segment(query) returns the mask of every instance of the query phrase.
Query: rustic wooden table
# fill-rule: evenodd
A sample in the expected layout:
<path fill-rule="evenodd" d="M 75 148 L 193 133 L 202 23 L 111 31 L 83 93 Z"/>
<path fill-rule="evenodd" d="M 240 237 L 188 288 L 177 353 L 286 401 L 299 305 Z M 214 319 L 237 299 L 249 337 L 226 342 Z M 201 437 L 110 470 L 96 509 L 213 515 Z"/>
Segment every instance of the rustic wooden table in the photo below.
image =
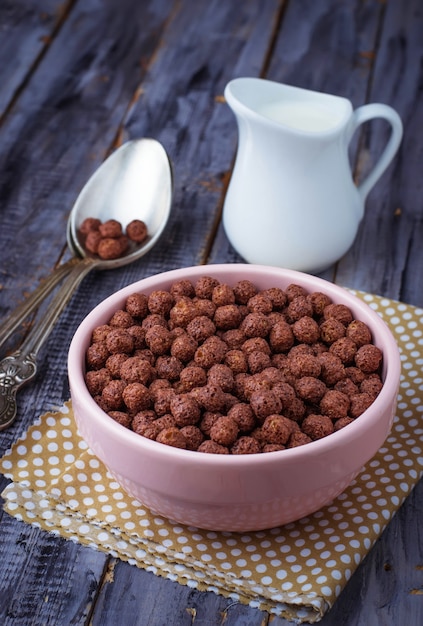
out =
<path fill-rule="evenodd" d="M 235 120 L 222 95 L 227 81 L 238 76 L 258 76 L 349 97 L 355 107 L 370 101 L 390 104 L 401 114 L 406 132 L 397 158 L 369 196 L 365 215 L 353 247 L 338 264 L 322 276 L 339 284 L 423 306 L 423 213 L 422 160 L 423 96 L 423 8 L 420 0 L 318 0 L 142 0 L 24 0 L 0 3 L 0 319 L 4 318 L 68 254 L 65 237 L 67 215 L 81 187 L 113 148 L 128 139 L 147 135 L 161 141 L 173 162 L 175 187 L 171 219 L 158 245 L 146 257 L 130 267 L 90 275 L 82 283 L 42 351 L 38 378 L 19 392 L 19 419 L 0 435 L 0 453 L 4 452 L 41 413 L 61 405 L 69 396 L 66 366 L 67 349 L 75 328 L 92 307 L 111 292 L 142 277 L 178 267 L 208 263 L 241 261 L 227 240 L 220 223 L 222 205 L 235 155 L 237 136 Z M 24 524 L 0 511 L 0 620 L 3 625 L 132 624 L 155 626 L 193 624 L 197 626 L 287 624 L 286 620 L 243 606 L 210 592 L 204 594 Z M 322 624 L 371 625 L 423 624 L 423 482 L 419 483 L 354 575 Z M 387 124 L 376 122 L 354 141 L 352 158 L 357 180 L 361 179 L 386 142 Z M 9 341 L 2 354 L 18 346 L 31 322 L 43 315 L 44 307 Z M 1 476 L 0 489 L 8 482 Z"/>

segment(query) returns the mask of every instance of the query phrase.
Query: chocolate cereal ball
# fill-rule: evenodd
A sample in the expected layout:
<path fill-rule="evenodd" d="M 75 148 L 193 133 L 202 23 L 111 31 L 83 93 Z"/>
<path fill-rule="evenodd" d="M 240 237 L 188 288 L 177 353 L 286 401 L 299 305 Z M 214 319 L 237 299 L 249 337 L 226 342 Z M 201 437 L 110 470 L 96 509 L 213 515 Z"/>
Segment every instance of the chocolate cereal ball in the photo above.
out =
<path fill-rule="evenodd" d="M 256 286 L 250 280 L 244 279 L 239 281 L 234 285 L 233 290 L 235 296 L 235 300 L 237 304 L 247 304 L 248 300 L 255 295 L 258 291 Z"/>
<path fill-rule="evenodd" d="M 91 231 L 98 231 L 99 227 L 101 224 L 101 220 L 97 219 L 99 218 L 87 217 L 89 218 L 85 218 L 79 227 L 78 230 L 82 235 L 86 235 Z"/>
<path fill-rule="evenodd" d="M 196 451 L 200 445 L 204 440 L 204 435 L 198 427 L 194 425 L 187 425 L 180 428 L 181 434 L 185 437 L 186 443 L 186 448 L 189 450 Z"/>
<path fill-rule="evenodd" d="M 206 453 L 219 454 L 229 454 L 229 449 L 224 446 L 219 444 L 215 441 L 209 439 L 202 442 L 198 448 L 198 452 Z"/>
<path fill-rule="evenodd" d="M 226 395 L 219 386 L 209 383 L 205 384 L 207 385 L 193 389 L 191 394 L 205 411 L 216 412 L 224 411 L 225 409 L 227 400 Z"/>
<path fill-rule="evenodd" d="M 331 304 L 331 299 L 326 294 L 319 292 L 314 292 L 306 296 L 311 303 L 313 310 L 314 314 L 319 317 L 323 314 L 325 307 Z"/>
<path fill-rule="evenodd" d="M 158 377 L 173 381 L 175 381 L 179 378 L 180 374 L 184 367 L 183 363 L 177 358 L 173 356 L 164 355 L 162 356 L 158 356 L 155 365 Z"/>
<path fill-rule="evenodd" d="M 312 305 L 305 295 L 301 295 L 292 299 L 287 307 L 286 312 L 287 320 L 292 323 L 298 320 L 302 317 L 306 316 L 311 317 L 313 316 L 313 309 Z"/>
<path fill-rule="evenodd" d="M 109 411 L 108 414 L 112 419 L 123 426 L 127 428 L 131 428 L 132 419 L 129 415 L 129 414 L 123 411 Z"/>
<path fill-rule="evenodd" d="M 339 419 L 337 419 L 334 423 L 334 431 L 336 431 L 340 430 L 354 421 L 354 419 L 350 417 L 343 417 Z"/>
<path fill-rule="evenodd" d="M 282 310 L 285 306 L 288 300 L 287 295 L 281 288 L 275 287 L 270 287 L 272 288 L 265 289 L 262 293 L 267 296 L 271 300 L 274 311 L 278 311 Z"/>
<path fill-rule="evenodd" d="M 141 383 L 137 382 L 130 383 L 123 388 L 122 396 L 124 403 L 128 410 L 134 413 L 150 408 L 151 404 L 151 396 L 147 387 Z M 111 382 L 117 382 L 116 380 Z"/>
<path fill-rule="evenodd" d="M 235 295 L 233 289 L 229 286 L 223 283 L 220 283 L 214 287 L 212 291 L 212 295 L 211 299 L 214 304 L 218 307 L 235 303 Z"/>
<path fill-rule="evenodd" d="M 111 329 L 111 325 L 105 324 L 97 327 L 93 330 L 91 338 L 91 342 L 93 343 L 105 341 L 107 336 Z"/>
<path fill-rule="evenodd" d="M 107 368 L 102 368 L 97 370 L 90 370 L 86 372 L 85 377 L 85 382 L 89 392 L 93 396 L 100 395 L 107 384 L 112 380 L 112 376 L 110 372 Z"/>
<path fill-rule="evenodd" d="M 221 334 L 221 338 L 227 345 L 229 350 L 236 349 L 240 349 L 244 342 L 245 342 L 246 338 L 245 334 L 239 329 L 231 329 L 226 331 Z"/>
<path fill-rule="evenodd" d="M 222 416 L 222 413 L 218 412 L 209 411 L 205 411 L 200 422 L 199 426 L 201 431 L 206 437 L 210 437 L 210 430 L 213 425 L 217 420 L 218 418 Z"/>
<path fill-rule="evenodd" d="M 146 331 L 145 336 L 145 342 L 154 355 L 164 355 L 168 353 L 173 343 L 173 336 L 170 330 L 160 325 L 156 325 L 151 327 Z"/>
<path fill-rule="evenodd" d="M 285 287 L 285 291 L 289 304 L 294 299 L 297 297 L 302 296 L 306 297 L 308 295 L 306 289 L 300 285 L 299 285 L 295 283 L 291 283 L 286 289 Z"/>
<path fill-rule="evenodd" d="M 266 443 L 281 444 L 283 445 L 287 443 L 293 429 L 291 421 L 287 418 L 281 415 L 269 415 L 264 421 L 261 427 L 261 433 L 265 442 Z"/>
<path fill-rule="evenodd" d="M 187 333 L 197 342 L 200 343 L 204 342 L 208 337 L 215 335 L 216 331 L 216 326 L 214 322 L 209 317 L 204 315 L 200 315 L 193 318 L 189 323 L 186 328 Z"/>
<path fill-rule="evenodd" d="M 244 334 L 248 337 L 266 337 L 270 330 L 271 326 L 267 316 L 261 313 L 249 313 L 241 322 L 240 328 Z"/>
<path fill-rule="evenodd" d="M 137 219 L 133 219 L 126 227 L 126 233 L 130 240 L 138 243 L 142 243 L 146 239 L 148 234 L 148 230 L 146 225 L 144 221 Z"/>
<path fill-rule="evenodd" d="M 240 310 L 238 306 L 234 304 L 228 304 L 226 305 L 218 306 L 215 312 L 213 320 L 215 325 L 217 329 L 225 331 L 231 329 L 238 328 L 242 320 L 242 316 Z"/>
<path fill-rule="evenodd" d="M 312 404 L 318 404 L 326 392 L 327 388 L 324 382 L 318 378 L 307 376 L 301 378 L 296 381 L 295 385 L 295 389 L 299 398 L 303 400 Z"/>
<path fill-rule="evenodd" d="M 270 332 L 269 339 L 269 343 L 274 353 L 280 353 L 287 352 L 291 349 L 294 344 L 295 338 L 290 324 L 284 321 L 280 321 L 273 325 Z"/>
<path fill-rule="evenodd" d="M 294 431 L 291 435 L 289 439 L 287 447 L 290 448 L 298 447 L 299 446 L 304 445 L 311 442 L 312 438 L 310 437 L 305 433 L 301 431 Z"/>
<path fill-rule="evenodd" d="M 169 313 L 174 303 L 174 300 L 170 292 L 163 290 L 154 290 L 148 297 L 148 306 L 150 313 L 154 313 L 159 314 L 165 317 L 169 315 Z"/>
<path fill-rule="evenodd" d="M 156 441 L 163 444 L 182 449 L 187 449 L 187 443 L 185 438 L 178 427 L 168 427 L 160 431 L 156 438 Z"/>
<path fill-rule="evenodd" d="M 116 353 L 109 356 L 106 361 L 106 367 L 111 374 L 112 378 L 120 378 L 120 368 L 123 362 L 129 358 L 127 354 L 120 353 Z"/>
<path fill-rule="evenodd" d="M 171 309 L 169 314 L 170 320 L 173 326 L 180 326 L 186 328 L 189 323 L 196 317 L 197 313 L 196 307 L 194 302 L 189 298 L 181 296 L 175 303 Z"/>
<path fill-rule="evenodd" d="M 350 417 L 355 418 L 359 417 L 368 407 L 373 403 L 374 399 L 369 393 L 361 392 L 350 397 L 350 401 L 351 401 L 349 413 Z"/>
<path fill-rule="evenodd" d="M 352 340 L 359 347 L 371 343 L 371 332 L 367 325 L 363 322 L 359 320 L 354 320 L 346 327 L 346 336 Z"/>
<path fill-rule="evenodd" d="M 329 352 L 322 352 L 318 357 L 321 367 L 321 372 L 320 377 L 327 385 L 331 386 L 335 385 L 338 381 L 342 380 L 346 375 L 344 366 L 340 358 L 336 355 L 332 354 Z"/>
<path fill-rule="evenodd" d="M 324 309 L 323 314 L 324 319 L 334 318 L 341 322 L 345 327 L 349 325 L 352 321 L 353 317 L 351 310 L 347 306 L 343 304 L 339 304 L 331 303 Z"/>
<path fill-rule="evenodd" d="M 154 410 L 157 416 L 162 416 L 171 412 L 171 400 L 175 397 L 176 393 L 172 387 L 164 387 L 155 389 L 153 394 L 150 387 L 150 395 L 154 404 Z"/>
<path fill-rule="evenodd" d="M 241 372 L 248 372 L 248 366 L 247 357 L 243 351 L 238 349 L 234 349 L 228 351 L 225 356 L 225 364 L 231 369 L 234 374 L 237 374 Z"/>
<path fill-rule="evenodd" d="M 355 394 L 359 393 L 360 389 L 350 378 L 347 377 L 342 380 L 337 382 L 334 387 L 334 389 L 343 393 L 349 397 Z"/>
<path fill-rule="evenodd" d="M 321 366 L 318 358 L 312 354 L 302 353 L 292 355 L 291 352 L 288 359 L 288 364 L 290 372 L 297 378 L 300 378 L 306 376 L 317 378 L 321 372 Z"/>
<path fill-rule="evenodd" d="M 342 337 L 331 344 L 329 348 L 329 352 L 339 357 L 344 365 L 348 365 L 354 363 L 354 359 L 357 351 L 357 347 L 354 341 L 348 337 Z"/>
<path fill-rule="evenodd" d="M 367 393 L 374 398 L 378 396 L 383 386 L 383 383 L 379 375 L 375 374 L 371 374 L 369 377 L 364 380 L 360 385 L 360 392 Z"/>
<path fill-rule="evenodd" d="M 302 423 L 302 431 L 307 435 L 313 440 L 321 439 L 334 432 L 334 427 L 332 421 L 328 416 L 324 415 L 315 414 L 311 414 L 305 418 Z"/>
<path fill-rule="evenodd" d="M 303 343 L 308 344 L 313 344 L 317 342 L 320 338 L 320 329 L 318 324 L 312 317 L 308 316 L 303 316 L 293 324 L 292 329 L 296 340 Z"/>
<path fill-rule="evenodd" d="M 170 411 L 175 420 L 176 424 L 179 426 L 195 425 L 200 418 L 200 407 L 197 401 L 191 396 L 187 394 L 175 395 L 170 402 Z"/>
<path fill-rule="evenodd" d="M 269 345 L 265 338 L 259 337 L 253 337 L 247 340 L 241 345 L 242 350 L 247 356 L 252 353 L 258 352 L 262 352 L 267 355 L 271 355 L 271 350 Z"/>
<path fill-rule="evenodd" d="M 217 363 L 221 363 L 224 359 L 227 351 L 227 346 L 218 336 L 210 336 L 197 349 L 194 356 L 195 364 L 208 369 L 213 365 Z"/>
<path fill-rule="evenodd" d="M 204 368 L 197 366 L 193 365 L 189 365 L 183 369 L 180 373 L 179 379 L 181 384 L 184 391 L 189 391 L 197 387 L 205 385 L 207 381 L 207 374 Z"/>
<path fill-rule="evenodd" d="M 155 326 L 161 326 L 168 329 L 168 323 L 165 317 L 157 313 L 149 313 L 142 321 L 142 327 L 146 333 L 149 329 Z"/>
<path fill-rule="evenodd" d="M 200 298 L 203 298 L 211 300 L 213 291 L 214 288 L 219 285 L 219 281 L 213 277 L 207 276 L 201 276 L 195 284 L 195 295 Z"/>
<path fill-rule="evenodd" d="M 322 413 L 334 420 L 344 417 L 347 417 L 350 406 L 350 400 L 348 396 L 341 392 L 334 389 L 331 389 L 326 392 L 320 402 L 320 409 Z"/>
<path fill-rule="evenodd" d="M 109 219 L 99 225 L 98 229 L 102 237 L 118 238 L 123 234 L 122 230 L 122 226 L 120 222 L 114 219 Z"/>
<path fill-rule="evenodd" d="M 99 242 L 98 241 L 97 253 L 100 258 L 106 260 L 110 260 L 118 258 L 124 255 L 128 248 L 128 241 L 126 237 L 123 236 L 119 238 L 113 238 L 109 237 L 101 238 Z"/>
<path fill-rule="evenodd" d="M 167 380 L 158 378 L 155 378 L 151 383 L 149 386 L 149 390 L 153 401 L 155 401 L 157 393 L 162 389 L 171 389 L 172 387 L 171 382 Z"/>
<path fill-rule="evenodd" d="M 177 358 L 184 363 L 188 363 L 190 361 L 194 358 L 195 352 L 198 347 L 197 341 L 187 333 L 183 331 L 183 333 L 177 336 L 173 341 L 170 349 L 171 355 Z"/>
<path fill-rule="evenodd" d="M 131 354 L 134 349 L 134 340 L 130 333 L 125 329 L 119 328 L 115 328 L 110 331 L 107 336 L 106 341 L 106 345 L 108 350 L 110 354 L 120 353 Z"/>
<path fill-rule="evenodd" d="M 261 313 L 266 315 L 272 312 L 273 308 L 273 303 L 270 297 L 262 292 L 260 292 L 249 299 L 247 303 L 247 307 L 250 312 L 254 312 Z"/>
<path fill-rule="evenodd" d="M 380 366 L 382 362 L 382 353 L 380 349 L 376 346 L 372 344 L 367 344 L 360 347 L 357 352 L 355 356 L 355 363 L 363 372 L 367 374 L 372 373 L 378 371 Z"/>
<path fill-rule="evenodd" d="M 107 346 L 107 342 L 103 341 L 99 341 L 90 345 L 86 352 L 86 361 L 88 369 L 98 370 L 104 368 L 108 357 L 110 353 Z"/>
<path fill-rule="evenodd" d="M 97 230 L 91 230 L 87 235 L 84 244 L 84 246 L 89 253 L 90 251 L 93 255 L 98 253 L 98 248 L 99 244 L 102 239 L 101 233 Z"/>
<path fill-rule="evenodd" d="M 228 416 L 220 416 L 213 425 L 210 430 L 210 438 L 217 443 L 224 446 L 229 446 L 233 445 L 237 438 L 239 430 L 238 425 L 234 419 Z"/>
<path fill-rule="evenodd" d="M 331 344 L 341 338 L 345 336 L 346 330 L 344 325 L 340 321 L 333 317 L 327 319 L 321 323 L 320 328 L 320 337 L 323 342 L 327 344 Z"/>
<path fill-rule="evenodd" d="M 149 385 L 153 379 L 155 373 L 153 368 L 148 361 L 138 356 L 134 356 L 125 359 L 122 363 L 119 371 L 121 379 L 128 384 L 134 382 L 140 382 L 145 385 Z"/>
<path fill-rule="evenodd" d="M 127 297 L 125 304 L 125 310 L 129 313 L 135 318 L 142 320 L 148 315 L 148 298 L 145 294 L 141 293 L 133 293 Z"/>
<path fill-rule="evenodd" d="M 213 319 L 217 307 L 211 300 L 194 297 L 192 301 L 193 301 L 195 308 L 197 316 L 201 316 L 203 315 L 211 319 Z"/>
<path fill-rule="evenodd" d="M 231 448 L 231 453 L 236 455 L 243 454 L 255 454 L 261 452 L 261 446 L 257 439 L 249 436 L 242 436 L 234 442 Z"/>
<path fill-rule="evenodd" d="M 261 372 L 265 369 L 270 367 L 271 363 L 271 359 L 269 355 L 261 351 L 256 351 L 248 354 L 247 360 L 248 364 L 248 370 L 251 374 L 255 374 Z"/>
<path fill-rule="evenodd" d="M 262 390 L 252 392 L 250 399 L 250 405 L 255 415 L 259 421 L 264 422 L 265 418 L 272 414 L 278 414 L 282 408 L 282 403 L 278 395 L 271 390 L 262 389 Z"/>
<path fill-rule="evenodd" d="M 117 310 L 112 316 L 109 321 L 109 325 L 112 327 L 129 328 L 134 324 L 134 318 L 125 310 Z"/>
<path fill-rule="evenodd" d="M 256 420 L 252 409 L 249 403 L 242 403 L 238 402 L 238 403 L 231 407 L 228 412 L 228 416 L 235 420 L 238 426 L 240 432 L 249 432 L 253 430 L 256 425 Z"/>
<path fill-rule="evenodd" d="M 189 279 L 181 279 L 181 280 L 174 282 L 171 286 L 169 291 L 175 300 L 176 301 L 179 297 L 183 296 L 191 298 L 193 297 L 195 293 L 194 286 Z"/>
<path fill-rule="evenodd" d="M 113 410 L 120 410 L 123 406 L 124 403 L 123 398 L 123 394 L 125 387 L 125 383 L 121 380 L 117 380 L 113 379 L 104 387 L 102 392 L 101 397 L 103 401 L 108 408 L 108 411 Z"/>
<path fill-rule="evenodd" d="M 146 348 L 145 339 L 145 329 L 138 325 L 134 324 L 134 325 L 127 328 L 128 333 L 131 335 L 134 341 L 134 349 L 137 350 Z"/>
<path fill-rule="evenodd" d="M 207 378 L 209 383 L 215 385 L 219 387 L 225 392 L 231 392 L 234 387 L 234 376 L 232 371 L 229 366 L 220 363 L 218 364 L 214 364 L 208 371 Z"/>

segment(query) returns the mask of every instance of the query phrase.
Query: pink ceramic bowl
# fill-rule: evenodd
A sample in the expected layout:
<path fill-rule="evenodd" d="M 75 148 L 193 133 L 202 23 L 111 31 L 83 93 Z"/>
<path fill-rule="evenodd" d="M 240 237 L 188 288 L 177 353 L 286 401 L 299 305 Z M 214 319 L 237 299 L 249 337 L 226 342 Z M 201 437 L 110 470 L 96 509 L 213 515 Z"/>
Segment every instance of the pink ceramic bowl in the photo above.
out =
<path fill-rule="evenodd" d="M 126 491 L 156 513 L 180 523 L 207 529 L 231 531 L 252 531 L 283 525 L 310 514 L 329 503 L 349 485 L 365 463 L 373 457 L 389 433 L 394 415 L 400 376 L 400 358 L 396 343 L 388 327 L 370 307 L 344 289 L 311 275 L 276 268 L 243 264 L 229 264 L 191 267 L 168 272 L 144 279 L 118 291 L 98 305 L 83 321 L 76 332 L 70 347 L 68 364 L 71 393 L 75 418 L 81 435 Z M 85 355 L 94 327 L 106 323 L 113 313 L 122 306 L 127 296 L 136 291 L 147 293 L 157 289 L 168 289 L 173 282 L 187 277 L 195 282 L 202 275 L 211 275 L 230 285 L 242 279 L 250 279 L 261 289 L 279 285 L 282 289 L 292 283 L 303 285 L 307 290 L 325 292 L 334 302 L 348 305 L 355 317 L 366 323 L 372 331 L 374 343 L 384 351 L 383 375 L 384 387 L 371 407 L 347 427 L 324 438 L 302 446 L 277 452 L 238 456 L 206 454 L 174 448 L 145 438 L 118 424 L 100 409 L 88 392 L 84 381 Z"/>

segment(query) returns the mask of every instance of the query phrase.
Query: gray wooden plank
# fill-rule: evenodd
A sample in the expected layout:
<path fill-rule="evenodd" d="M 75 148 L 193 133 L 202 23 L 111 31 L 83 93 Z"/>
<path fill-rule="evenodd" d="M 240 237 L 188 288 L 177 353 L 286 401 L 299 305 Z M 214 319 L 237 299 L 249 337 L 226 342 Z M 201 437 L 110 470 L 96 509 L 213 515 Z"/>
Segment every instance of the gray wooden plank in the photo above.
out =
<path fill-rule="evenodd" d="M 410 1 L 403 3 L 387 2 L 385 11 L 384 22 L 368 97 L 369 101 L 380 101 L 392 105 L 402 117 L 404 128 L 404 137 L 396 160 L 369 195 L 366 211 L 355 244 L 338 269 L 338 279 L 347 285 L 378 293 L 419 306 L 423 306 L 423 279 L 421 269 L 423 265 L 423 220 L 422 181 L 417 164 L 421 162 L 421 130 L 423 122 L 423 98 L 420 87 L 423 58 L 423 43 L 421 35 L 423 27 L 423 15 L 421 2 Z M 387 140 L 387 125 L 380 123 L 368 129 L 363 147 L 363 176 L 380 153 Z"/>
<path fill-rule="evenodd" d="M 0 66 L 0 83 L 2 87 L 0 91 L 0 120 L 19 92 L 23 87 L 30 73 L 49 45 L 56 30 L 71 9 L 75 0 L 64 2 L 60 0 L 38 0 L 36 4 L 30 0 L 22 0 L 18 2 L 11 0 L 4 0 L 0 5 L 0 57 L 3 61 Z"/>

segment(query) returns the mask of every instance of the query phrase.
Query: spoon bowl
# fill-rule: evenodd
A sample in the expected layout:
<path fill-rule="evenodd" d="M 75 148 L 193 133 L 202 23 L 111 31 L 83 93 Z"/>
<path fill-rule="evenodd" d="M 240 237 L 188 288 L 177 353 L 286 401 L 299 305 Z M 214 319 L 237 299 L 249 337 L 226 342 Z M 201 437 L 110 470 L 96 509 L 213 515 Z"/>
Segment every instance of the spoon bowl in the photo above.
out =
<path fill-rule="evenodd" d="M 127 142 L 107 158 L 102 165 L 91 177 L 79 195 L 73 207 L 68 221 L 67 238 L 69 247 L 77 256 L 96 259 L 96 269 L 109 269 L 122 266 L 137 260 L 148 252 L 155 244 L 161 235 L 167 223 L 170 212 L 172 188 L 172 171 L 168 157 L 162 145 L 156 140 L 144 138 Z M 125 255 L 116 259 L 102 260 L 85 249 L 78 231 L 82 223 L 88 217 L 98 218 L 103 222 L 110 219 L 117 219 L 122 225 L 123 229 L 134 219 L 142 220 L 146 224 L 148 232 L 147 239 L 139 245 L 133 244 Z"/>

